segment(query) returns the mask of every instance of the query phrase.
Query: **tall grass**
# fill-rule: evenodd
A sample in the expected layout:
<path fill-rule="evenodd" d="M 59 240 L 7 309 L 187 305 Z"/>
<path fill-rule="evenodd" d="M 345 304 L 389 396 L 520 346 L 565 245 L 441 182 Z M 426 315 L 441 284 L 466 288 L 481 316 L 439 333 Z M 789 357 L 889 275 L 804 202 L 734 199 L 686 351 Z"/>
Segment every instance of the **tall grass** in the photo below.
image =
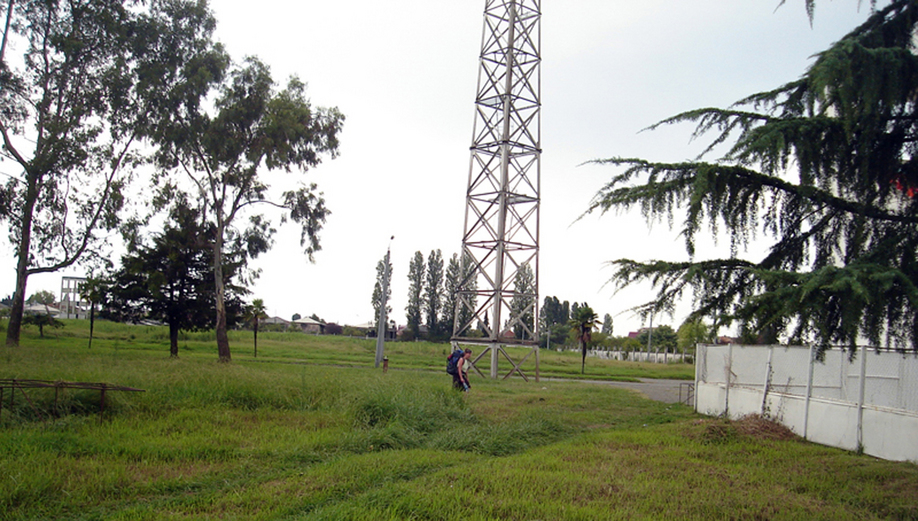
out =
<path fill-rule="evenodd" d="M 220 364 L 208 352 L 168 359 L 162 347 L 86 347 L 80 342 L 39 343 L 0 351 L 0 378 L 34 378 L 108 382 L 146 389 L 143 393 L 108 393 L 105 421 L 98 421 L 98 395 L 79 395 L 80 407 L 54 411 L 52 393 L 29 391 L 40 418 L 19 394 L 11 411 L 6 397 L 0 419 L 0 520 L 53 519 L 356 519 L 918 519 L 918 469 L 912 464 L 891 463 L 806 443 L 780 431 L 747 429 L 741 424 L 697 417 L 689 408 L 647 401 L 628 391 L 581 383 L 474 380 L 471 394 L 454 392 L 445 373 L 415 370 L 382 372 L 368 368 L 273 361 Z M 326 346 L 327 352 L 358 353 L 361 343 Z"/>

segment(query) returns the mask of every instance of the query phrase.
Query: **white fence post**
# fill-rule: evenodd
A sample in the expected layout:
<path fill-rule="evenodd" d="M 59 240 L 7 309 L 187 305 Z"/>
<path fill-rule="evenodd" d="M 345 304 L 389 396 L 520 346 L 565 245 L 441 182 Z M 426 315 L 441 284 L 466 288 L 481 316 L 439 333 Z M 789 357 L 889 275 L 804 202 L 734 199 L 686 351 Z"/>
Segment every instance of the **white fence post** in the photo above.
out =
<path fill-rule="evenodd" d="M 706 371 L 707 347 L 699 343 L 696 343 L 695 350 L 694 367 L 695 365 L 695 374 L 693 398 L 693 410 L 698 411 L 698 396 L 700 388 L 700 384 L 702 379 L 702 371 Z"/>
<path fill-rule="evenodd" d="M 861 352 L 861 357 L 862 357 L 860 366 L 859 387 L 857 417 L 857 442 L 859 451 L 863 451 L 863 414 L 865 397 L 866 377 L 867 346 L 863 345 Z"/>
<path fill-rule="evenodd" d="M 806 390 L 805 403 L 804 418 L 803 435 L 804 439 L 808 439 L 808 423 L 810 408 L 810 404 L 814 374 L 815 353 L 814 344 L 810 344 L 809 349 L 809 359 L 808 376 Z"/>
<path fill-rule="evenodd" d="M 733 353 L 733 345 L 732 343 L 728 345 L 728 350 L 727 359 L 725 365 L 725 378 L 726 382 L 725 386 L 724 407 L 724 417 L 729 418 L 729 395 L 732 371 Z"/>

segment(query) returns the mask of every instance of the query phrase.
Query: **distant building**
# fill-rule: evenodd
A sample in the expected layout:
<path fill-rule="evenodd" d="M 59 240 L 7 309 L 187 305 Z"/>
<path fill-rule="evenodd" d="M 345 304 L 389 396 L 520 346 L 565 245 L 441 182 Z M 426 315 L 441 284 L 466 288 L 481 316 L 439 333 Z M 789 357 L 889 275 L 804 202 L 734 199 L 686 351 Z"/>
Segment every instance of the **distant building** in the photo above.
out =
<path fill-rule="evenodd" d="M 259 320 L 260 325 L 276 325 L 274 324 L 288 326 L 292 323 L 291 322 L 280 317 L 271 317 Z"/>
<path fill-rule="evenodd" d="M 629 338 L 637 338 L 641 335 L 649 331 L 651 328 L 647 327 L 643 327 L 638 330 L 639 331 L 633 332 L 629 332 L 628 335 Z"/>
<path fill-rule="evenodd" d="M 293 325 L 294 324 L 301 328 L 302 331 L 306 333 L 320 334 L 324 333 L 325 328 L 325 324 L 319 321 L 307 317 L 303 317 L 303 318 L 293 321 Z"/>
<path fill-rule="evenodd" d="M 40 315 L 46 314 L 58 318 L 64 318 L 58 308 L 54 305 L 38 304 L 28 304 L 23 307 L 23 312 L 27 314 Z"/>
<path fill-rule="evenodd" d="M 346 326 L 364 331 L 367 337 L 376 338 L 378 333 L 378 328 L 374 322 L 367 322 L 367 323 L 356 325 L 350 325 Z M 397 339 L 398 333 L 405 327 L 398 327 L 394 321 L 390 321 L 388 326 L 386 329 L 385 338 L 391 340 Z"/>
<path fill-rule="evenodd" d="M 86 277 L 66 277 L 62 277 L 60 298 L 59 303 L 59 318 L 72 319 L 87 318 L 90 302 L 82 297 L 81 293 L 82 287 L 86 282 Z"/>
<path fill-rule="evenodd" d="M 364 329 L 370 331 L 370 330 L 375 331 L 376 329 L 376 323 L 371 321 L 366 323 L 356 325 L 350 324 L 346 324 L 346 327 L 351 327 L 359 329 Z"/>

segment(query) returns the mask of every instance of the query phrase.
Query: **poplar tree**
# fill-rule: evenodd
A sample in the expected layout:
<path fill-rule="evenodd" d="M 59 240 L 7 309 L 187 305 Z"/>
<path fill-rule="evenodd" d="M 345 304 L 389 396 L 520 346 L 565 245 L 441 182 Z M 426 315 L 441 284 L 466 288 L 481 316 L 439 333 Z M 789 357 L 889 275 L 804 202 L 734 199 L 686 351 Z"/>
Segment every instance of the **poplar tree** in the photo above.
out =
<path fill-rule="evenodd" d="M 562 324 L 566 325 L 570 317 L 564 314 L 564 310 L 560 301 L 556 296 L 546 296 L 544 299 L 543 306 L 541 310 L 541 318 L 543 326 L 551 328 L 550 327 L 558 324 Z"/>
<path fill-rule="evenodd" d="M 460 258 L 460 278 L 459 287 L 469 293 L 465 298 L 469 305 L 458 305 L 457 316 L 458 323 L 462 328 L 462 324 L 470 324 L 473 319 L 474 313 L 474 309 L 477 308 L 477 299 L 474 295 L 478 288 L 477 269 L 474 259 L 468 252 L 463 251 Z M 468 335 L 477 334 L 478 330 L 467 330 Z M 453 331 L 454 334 L 459 332 Z"/>
<path fill-rule="evenodd" d="M 533 340 L 535 334 L 535 315 L 534 310 L 537 297 L 535 293 L 535 278 L 531 266 L 527 263 L 520 266 L 514 278 L 514 295 L 510 303 L 511 315 L 517 319 L 512 323 L 508 323 L 508 327 L 513 330 L 515 339 Z"/>
<path fill-rule="evenodd" d="M 424 313 L 426 317 L 428 329 L 428 334 L 432 339 L 440 335 L 440 326 L 439 315 L 441 310 L 444 287 L 444 274 L 442 252 L 438 249 L 431 251 L 428 257 L 425 283 L 424 288 Z"/>
<path fill-rule="evenodd" d="M 422 299 L 422 294 L 424 287 L 424 281 L 425 267 L 423 254 L 418 250 L 410 261 L 408 279 L 409 277 L 409 289 L 408 302 L 406 308 L 407 329 L 408 329 L 413 338 L 417 338 L 420 331 Z"/>
<path fill-rule="evenodd" d="M 613 319 L 610 314 L 606 313 L 604 316 L 601 331 L 602 334 L 607 335 L 612 335 L 613 329 Z"/>
<path fill-rule="evenodd" d="M 386 259 L 385 255 L 377 264 L 376 269 L 377 275 L 376 280 L 371 298 L 374 311 L 374 315 L 373 323 L 378 327 L 379 314 L 381 301 L 385 300 L 386 306 L 386 317 L 391 316 L 392 310 L 391 306 L 388 304 L 391 297 L 391 284 L 386 284 L 386 295 L 382 297 L 382 289 L 387 272 Z M 391 277 L 392 269 L 392 265 L 390 260 L 388 266 L 388 272 Z"/>
<path fill-rule="evenodd" d="M 459 286 L 461 282 L 462 274 L 462 268 L 458 254 L 453 254 L 448 262 L 445 277 L 444 288 L 441 323 L 443 328 L 448 328 L 451 333 L 456 320 L 458 294 Z"/>
<path fill-rule="evenodd" d="M 746 333 L 756 333 L 766 342 L 784 334 L 790 343 L 813 341 L 822 349 L 840 343 L 852 350 L 862 338 L 873 344 L 915 350 L 918 346 L 918 261 L 918 198 L 918 64 L 914 36 L 918 19 L 918 1 L 895 0 L 819 55 L 799 80 L 748 97 L 727 108 L 705 108 L 682 113 L 654 125 L 650 128 L 689 121 L 697 125 L 694 136 L 710 135 L 710 145 L 698 160 L 673 163 L 623 158 L 597 161 L 623 167 L 597 194 L 588 211 L 617 212 L 639 209 L 648 220 L 678 221 L 690 260 L 683 262 L 618 259 L 612 280 L 618 287 L 649 280 L 658 289 L 654 299 L 636 308 L 645 315 L 670 310 L 684 294 L 693 297 L 694 309 L 690 321 L 710 316 L 716 326 L 738 321 Z M 723 258 L 696 258 L 696 236 L 710 232 L 725 232 L 732 252 Z M 769 241 L 768 253 L 759 258 L 745 257 L 748 245 L 755 240 Z M 714 160 L 704 159 L 720 144 L 730 144 L 725 154 Z M 806 4 L 812 16 L 813 1 Z"/>

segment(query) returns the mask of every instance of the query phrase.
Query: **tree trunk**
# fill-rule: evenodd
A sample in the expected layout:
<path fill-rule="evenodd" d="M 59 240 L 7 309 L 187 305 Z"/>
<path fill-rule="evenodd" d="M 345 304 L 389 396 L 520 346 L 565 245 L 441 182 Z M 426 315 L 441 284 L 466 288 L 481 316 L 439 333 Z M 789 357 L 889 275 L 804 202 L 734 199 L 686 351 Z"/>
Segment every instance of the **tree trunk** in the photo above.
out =
<path fill-rule="evenodd" d="M 22 210 L 20 237 L 17 253 L 16 284 L 11 307 L 6 338 L 6 346 L 15 347 L 19 344 L 28 274 L 28 264 L 30 248 L 34 208 L 38 195 L 37 185 L 39 181 L 36 176 L 29 174 L 28 179 L 29 186 L 25 203 Z"/>
<path fill-rule="evenodd" d="M 170 349 L 170 358 L 178 358 L 178 347 L 177 343 L 179 330 L 178 326 L 170 322 L 169 325 Z"/>
<path fill-rule="evenodd" d="M 586 347 L 586 342 L 581 338 L 580 342 L 581 346 L 582 358 L 582 363 L 581 374 L 585 374 L 585 369 Z"/>
<path fill-rule="evenodd" d="M 215 293 L 216 320 L 215 329 L 219 361 L 226 363 L 231 362 L 231 356 L 229 343 L 227 333 L 227 322 L 225 302 L 225 286 L 223 278 L 222 253 L 224 230 L 222 225 L 218 224 L 216 234 L 214 245 L 214 261 Z"/>
<path fill-rule="evenodd" d="M 256 315 L 254 319 L 254 357 L 257 358 L 257 340 L 259 324 L 259 319 L 257 315 Z"/>
<path fill-rule="evenodd" d="M 25 272 L 17 267 L 17 278 L 10 313 L 7 330 L 6 343 L 7 347 L 15 347 L 19 346 L 20 334 L 24 309 L 24 296 L 26 289 L 27 276 L 22 272 Z"/>

